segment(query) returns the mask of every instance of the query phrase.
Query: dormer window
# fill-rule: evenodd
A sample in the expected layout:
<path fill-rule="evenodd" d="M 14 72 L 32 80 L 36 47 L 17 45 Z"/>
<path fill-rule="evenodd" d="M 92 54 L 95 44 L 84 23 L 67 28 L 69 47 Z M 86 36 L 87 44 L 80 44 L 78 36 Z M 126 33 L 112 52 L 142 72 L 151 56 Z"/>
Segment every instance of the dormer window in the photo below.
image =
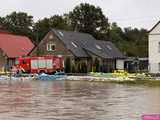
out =
<path fill-rule="evenodd" d="M 95 45 L 97 49 L 101 50 L 102 48 L 98 45 L 97 44 Z"/>
<path fill-rule="evenodd" d="M 78 48 L 76 44 L 73 42 L 71 42 L 74 47 L 77 48 Z"/>
<path fill-rule="evenodd" d="M 107 45 L 107 48 L 110 50 L 112 50 L 111 46 Z"/>
<path fill-rule="evenodd" d="M 63 38 L 64 34 L 60 31 L 57 32 L 61 35 L 59 36 L 62 36 Z"/>
<path fill-rule="evenodd" d="M 55 44 L 47 44 L 47 51 L 55 51 Z"/>

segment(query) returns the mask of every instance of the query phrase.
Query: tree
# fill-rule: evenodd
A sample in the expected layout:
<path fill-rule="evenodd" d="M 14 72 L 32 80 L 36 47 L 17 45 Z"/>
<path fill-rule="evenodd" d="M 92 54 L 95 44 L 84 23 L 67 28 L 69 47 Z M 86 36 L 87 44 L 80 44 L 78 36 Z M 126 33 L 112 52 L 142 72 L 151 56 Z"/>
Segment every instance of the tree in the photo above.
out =
<path fill-rule="evenodd" d="M 33 16 L 26 14 L 28 13 L 20 12 L 13 12 L 5 17 L 0 17 L 0 27 L 6 30 L 7 31 L 20 35 L 24 35 L 30 37 L 33 41 L 34 43 L 38 44 L 50 30 L 52 28 L 67 30 L 77 31 L 91 34 L 92 35 L 97 39 L 102 40 L 109 40 L 115 44 L 126 56 L 141 57 L 147 57 L 148 55 L 148 45 L 147 30 L 128 27 L 123 29 L 120 27 L 114 22 L 110 24 L 108 21 L 108 19 L 103 13 L 100 7 L 96 7 L 96 6 L 85 3 L 81 3 L 81 4 L 75 7 L 69 14 L 59 15 L 53 15 L 52 17 L 48 18 L 44 18 L 34 23 L 33 20 Z M 77 67 L 81 69 L 81 66 Z"/>
<path fill-rule="evenodd" d="M 8 30 L 13 33 L 21 35 L 25 35 L 31 38 L 33 37 L 32 32 L 33 20 L 33 16 L 26 14 L 28 13 L 20 12 L 16 13 L 18 12 L 12 12 L 11 14 L 6 16 L 4 22 L 5 26 L 7 29 Z"/>
<path fill-rule="evenodd" d="M 5 17 L 4 19 L 4 17 L 0 17 L 0 26 L 3 26 L 4 24 Z"/>
<path fill-rule="evenodd" d="M 0 17 L 0 30 L 3 30 L 1 31 L 6 30 L 5 25 L 4 23 L 5 19 L 4 17 Z"/>
<path fill-rule="evenodd" d="M 95 70 L 95 72 L 100 72 L 100 61 L 96 58 L 94 62 Z"/>
<path fill-rule="evenodd" d="M 100 7 L 96 7 L 92 5 L 85 3 L 81 3 L 80 5 L 75 7 L 74 10 L 69 13 L 69 16 L 71 23 L 72 26 L 75 31 L 81 31 L 79 32 L 89 33 L 94 36 L 94 37 L 98 39 L 102 39 L 105 38 L 108 32 L 109 26 L 108 20 L 103 13 Z"/>
<path fill-rule="evenodd" d="M 112 42 L 117 45 L 121 42 L 123 42 L 123 36 L 124 34 L 122 30 L 117 24 L 117 22 L 116 24 L 115 22 L 111 24 L 110 27 L 109 33 L 109 37 L 111 41 Z"/>
<path fill-rule="evenodd" d="M 147 34 L 147 30 L 143 29 L 132 28 L 130 27 L 124 28 L 124 30 L 123 30 L 115 23 L 113 23 L 110 25 L 109 38 L 123 53 L 128 56 L 139 57 L 147 57 L 148 55 L 148 45 Z"/>
<path fill-rule="evenodd" d="M 33 28 L 33 32 L 34 34 L 33 33 L 34 39 L 36 44 L 38 44 L 49 31 L 50 29 L 49 19 L 48 18 L 44 18 L 44 19 L 38 21 L 34 24 Z"/>
<path fill-rule="evenodd" d="M 67 56 L 65 63 L 65 71 L 66 73 L 70 73 L 71 71 L 71 59 L 68 57 Z"/>
<path fill-rule="evenodd" d="M 43 39 L 45 35 L 49 32 L 51 28 L 62 29 L 67 30 L 69 29 L 69 25 L 67 24 L 67 20 L 66 16 L 63 16 L 55 15 L 49 18 L 45 18 L 36 22 L 33 28 L 34 34 L 34 38 L 39 41 L 36 42 L 38 42 Z"/>
<path fill-rule="evenodd" d="M 125 50 L 128 56 L 141 57 L 147 57 L 148 55 L 148 41 L 147 34 L 147 30 L 143 29 L 140 29 L 140 30 L 136 28 L 132 28 L 130 27 L 128 28 L 124 28 L 124 34 L 123 38 L 125 41 L 124 48 L 126 48 Z"/>

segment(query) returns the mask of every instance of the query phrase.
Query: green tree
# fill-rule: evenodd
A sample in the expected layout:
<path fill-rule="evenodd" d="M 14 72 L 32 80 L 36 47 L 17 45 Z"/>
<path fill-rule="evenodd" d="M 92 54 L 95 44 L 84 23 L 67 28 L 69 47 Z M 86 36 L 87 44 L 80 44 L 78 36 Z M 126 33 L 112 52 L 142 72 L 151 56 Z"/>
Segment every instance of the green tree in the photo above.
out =
<path fill-rule="evenodd" d="M 71 69 L 72 73 L 74 73 L 76 72 L 75 68 L 75 65 L 73 63 L 72 67 L 72 71 Z"/>
<path fill-rule="evenodd" d="M 67 56 L 65 63 L 65 71 L 66 73 L 70 73 L 71 71 L 71 59 L 68 57 Z"/>
<path fill-rule="evenodd" d="M 33 34 L 36 45 L 37 44 L 40 42 L 49 31 L 50 29 L 49 19 L 47 18 L 43 18 L 45 19 L 39 20 L 34 24 L 33 29 L 33 33 L 35 34 Z"/>
<path fill-rule="evenodd" d="M 5 21 L 5 18 L 4 17 L 0 17 L 0 30 L 6 30 L 5 26 L 5 22 L 4 24 Z"/>
<path fill-rule="evenodd" d="M 109 37 L 112 42 L 117 45 L 121 43 L 122 41 L 123 43 L 123 36 L 124 34 L 122 30 L 117 24 L 117 22 L 116 24 L 115 22 L 111 24 L 110 27 L 109 33 Z"/>
<path fill-rule="evenodd" d="M 81 65 L 81 73 L 87 73 L 87 64 L 84 62 L 82 62 Z"/>
<path fill-rule="evenodd" d="M 69 17 L 71 22 L 71 24 L 74 30 L 86 33 L 89 33 L 98 39 L 102 39 L 106 37 L 108 32 L 109 26 L 108 20 L 103 13 L 100 7 L 96 7 L 92 5 L 85 3 L 81 3 L 80 5 L 75 7 L 74 10 L 69 13 Z"/>
<path fill-rule="evenodd" d="M 6 16 L 4 22 L 4 24 L 7 29 L 8 30 L 13 33 L 21 35 L 25 35 L 31 38 L 33 37 L 32 31 L 33 23 L 33 16 L 26 14 L 28 13 L 20 12 L 12 12 L 12 13 Z"/>
<path fill-rule="evenodd" d="M 148 41 L 147 34 L 147 30 L 143 29 L 140 29 L 140 30 L 136 28 L 132 29 L 130 26 L 129 28 L 125 28 L 124 31 L 124 39 L 126 40 L 125 43 L 126 48 L 126 52 L 128 56 L 143 57 L 147 57 L 148 55 Z"/>
<path fill-rule="evenodd" d="M 132 28 L 130 27 L 125 28 L 122 30 L 116 23 L 112 23 L 110 26 L 109 35 L 109 40 L 111 40 L 121 51 L 121 52 L 127 56 L 140 57 L 147 57 L 148 55 L 148 43 L 147 34 L 147 30 L 143 29 Z"/>
<path fill-rule="evenodd" d="M 66 15 L 64 16 L 55 15 L 49 18 L 45 18 L 36 22 L 33 28 L 34 33 L 34 37 L 37 41 L 38 42 L 43 39 L 45 35 L 49 32 L 51 28 L 61 29 L 68 30 L 69 28 L 69 24 L 68 26 Z"/>
<path fill-rule="evenodd" d="M 3 26 L 4 24 L 5 18 L 4 17 L 0 17 L 0 26 Z"/>

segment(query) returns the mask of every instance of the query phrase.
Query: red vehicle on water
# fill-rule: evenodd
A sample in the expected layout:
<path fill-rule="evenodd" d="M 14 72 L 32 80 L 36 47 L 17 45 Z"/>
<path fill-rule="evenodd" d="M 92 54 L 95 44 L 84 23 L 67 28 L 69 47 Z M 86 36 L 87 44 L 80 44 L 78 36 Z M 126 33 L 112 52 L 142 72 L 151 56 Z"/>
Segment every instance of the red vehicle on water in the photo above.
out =
<path fill-rule="evenodd" d="M 64 60 L 62 56 L 42 56 L 40 57 L 20 57 L 16 59 L 15 66 L 18 68 L 16 69 L 21 69 L 23 72 L 28 73 L 40 73 L 44 72 L 47 73 L 51 73 L 57 71 L 64 71 Z"/>

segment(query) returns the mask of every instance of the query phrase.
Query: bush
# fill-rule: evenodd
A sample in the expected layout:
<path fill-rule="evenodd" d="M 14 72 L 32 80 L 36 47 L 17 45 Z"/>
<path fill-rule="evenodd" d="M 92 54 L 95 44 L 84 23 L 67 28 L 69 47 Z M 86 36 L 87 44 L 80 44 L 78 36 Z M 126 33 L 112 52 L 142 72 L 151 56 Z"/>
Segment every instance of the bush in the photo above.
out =
<path fill-rule="evenodd" d="M 71 71 L 71 62 L 69 56 L 67 59 L 66 57 L 65 66 L 65 71 L 66 73 L 70 73 Z"/>
<path fill-rule="evenodd" d="M 75 73 L 76 72 L 75 67 L 75 65 L 72 65 L 72 73 Z"/>

